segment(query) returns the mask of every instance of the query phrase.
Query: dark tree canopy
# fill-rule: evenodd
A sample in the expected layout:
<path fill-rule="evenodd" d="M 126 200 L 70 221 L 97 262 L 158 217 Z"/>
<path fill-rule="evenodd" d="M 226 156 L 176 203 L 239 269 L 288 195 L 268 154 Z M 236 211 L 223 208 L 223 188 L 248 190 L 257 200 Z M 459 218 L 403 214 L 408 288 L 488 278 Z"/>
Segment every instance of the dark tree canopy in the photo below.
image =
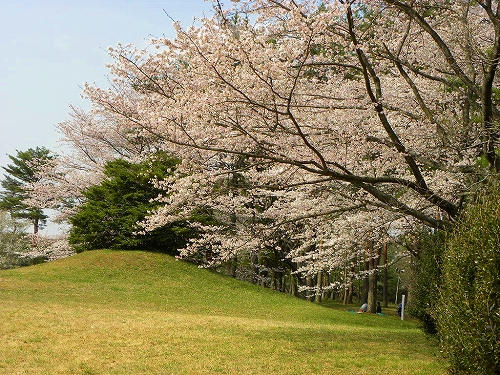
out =
<path fill-rule="evenodd" d="M 41 226 L 45 225 L 48 216 L 44 214 L 41 208 L 30 207 L 24 203 L 25 199 L 29 198 L 29 192 L 26 187 L 32 183 L 36 182 L 36 168 L 42 165 L 54 157 L 49 150 L 43 147 L 39 147 L 25 151 L 18 151 L 16 156 L 8 155 L 13 163 L 1 168 L 7 172 L 0 184 L 4 190 L 0 192 L 0 208 L 9 212 L 13 218 L 28 219 L 33 223 L 33 228 L 35 235 Z"/>
<path fill-rule="evenodd" d="M 135 233 L 141 230 L 137 223 L 143 219 L 149 211 L 159 206 L 158 202 L 152 200 L 162 192 L 151 183 L 153 177 L 163 178 L 169 175 L 179 161 L 161 153 L 156 155 L 150 160 L 137 164 L 121 159 L 115 160 L 107 163 L 104 172 L 106 177 L 100 185 L 93 186 L 83 193 L 87 200 L 70 220 L 72 226 L 68 240 L 80 251 L 104 248 L 119 249 L 137 249 L 157 251 L 174 254 L 178 248 L 185 246 L 186 242 L 194 233 L 185 222 L 177 222 L 172 224 L 144 234 Z"/>

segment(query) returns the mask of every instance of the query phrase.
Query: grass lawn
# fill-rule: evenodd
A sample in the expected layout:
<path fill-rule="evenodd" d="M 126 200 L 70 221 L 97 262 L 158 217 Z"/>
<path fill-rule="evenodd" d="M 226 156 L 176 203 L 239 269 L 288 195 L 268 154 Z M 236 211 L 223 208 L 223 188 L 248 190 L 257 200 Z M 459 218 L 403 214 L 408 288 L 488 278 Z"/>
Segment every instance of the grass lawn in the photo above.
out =
<path fill-rule="evenodd" d="M 92 251 L 54 262 L 13 270 L 0 271 L 0 374 L 65 374 L 69 375 L 114 374 L 128 375 L 135 374 L 311 374 L 399 374 L 445 374 L 445 364 L 438 356 L 438 348 L 422 334 L 413 320 L 402 321 L 393 315 L 351 314 L 343 307 L 314 304 L 200 269 L 165 255 L 141 252 L 105 251 Z"/>

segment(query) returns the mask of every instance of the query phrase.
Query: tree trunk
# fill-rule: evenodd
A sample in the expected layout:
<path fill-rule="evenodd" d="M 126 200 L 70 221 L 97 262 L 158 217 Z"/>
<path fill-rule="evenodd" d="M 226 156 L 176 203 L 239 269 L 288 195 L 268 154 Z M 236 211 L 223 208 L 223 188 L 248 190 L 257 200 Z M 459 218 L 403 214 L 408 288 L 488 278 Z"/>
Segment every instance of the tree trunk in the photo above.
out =
<path fill-rule="evenodd" d="M 366 273 L 363 279 L 363 284 L 362 289 L 361 300 L 358 302 L 362 303 L 360 304 L 367 303 L 368 299 L 369 287 L 369 273 Z M 369 271 L 369 262 L 366 258 L 364 264 L 364 272 Z"/>
<path fill-rule="evenodd" d="M 349 279 L 349 291 L 347 301 L 347 303 L 351 304 L 353 303 L 354 289 L 353 276 L 355 271 L 355 267 L 353 266 L 351 266 L 351 271 Z"/>
<path fill-rule="evenodd" d="M 271 268 L 270 275 L 270 283 L 269 288 L 273 290 L 276 290 L 276 273 L 274 269 L 275 268 Z"/>
<path fill-rule="evenodd" d="M 373 242 L 370 241 L 367 246 L 368 264 L 369 273 L 368 276 L 368 296 L 367 300 L 368 306 L 368 312 L 372 313 L 376 313 L 377 291 L 377 278 L 378 274 L 377 270 L 379 262 L 380 256 L 380 249 L 376 255 L 373 248 Z"/>
<path fill-rule="evenodd" d="M 328 272 L 324 272 L 323 274 L 322 281 L 322 285 L 323 289 L 322 294 L 322 300 L 324 300 L 328 299 L 328 292 L 326 287 L 329 285 L 329 278 L 330 276 Z M 332 293 L 332 299 L 334 299 L 334 295 Z"/>
<path fill-rule="evenodd" d="M 260 271 L 260 284 L 262 287 L 266 287 L 267 283 L 268 274 L 268 270 L 266 269 Z"/>
<path fill-rule="evenodd" d="M 347 273 L 347 267 L 345 264 L 344 269 L 344 290 L 343 301 L 343 305 L 346 305 L 348 296 L 350 282 L 348 282 Z"/>
<path fill-rule="evenodd" d="M 253 253 L 252 255 L 251 253 L 251 258 L 252 276 L 252 280 L 253 284 L 258 284 L 259 280 L 259 275 L 258 258 L 257 254 Z"/>
<path fill-rule="evenodd" d="M 238 257 L 235 257 L 234 259 L 230 261 L 230 266 L 229 264 L 230 270 L 230 275 L 234 278 L 236 278 L 237 274 L 238 262 Z"/>
<path fill-rule="evenodd" d="M 312 277 L 308 275 L 307 277 L 306 275 L 306 283 L 307 289 L 305 290 L 309 290 L 312 289 L 313 285 L 313 281 Z M 308 301 L 312 301 L 314 300 L 311 293 L 307 293 L 307 295 L 306 297 Z"/>
<path fill-rule="evenodd" d="M 349 276 L 347 276 L 347 266 L 345 269 L 345 274 L 346 272 L 345 279 L 345 283 L 346 283 L 343 303 L 344 305 L 353 303 L 353 297 L 354 291 L 353 278 L 354 270 L 355 272 L 354 266 L 351 266 Z"/>
<path fill-rule="evenodd" d="M 37 235 L 39 231 L 39 218 L 37 217 L 35 217 L 33 221 L 33 225 L 34 235 Z"/>
<path fill-rule="evenodd" d="M 388 264 L 388 258 L 387 243 L 385 243 L 383 249 L 384 259 L 383 280 L 383 305 L 384 307 L 388 307 L 388 268 L 387 270 Z"/>
<path fill-rule="evenodd" d="M 315 294 L 315 302 L 321 302 L 322 298 L 322 293 L 323 273 L 322 271 L 318 271 L 317 278 Z"/>
<path fill-rule="evenodd" d="M 298 278 L 293 274 L 291 270 L 289 271 L 290 289 L 290 294 L 294 296 L 298 296 L 298 292 L 297 294 L 298 289 L 297 286 L 298 282 Z"/>
<path fill-rule="evenodd" d="M 368 307 L 367 312 L 376 313 L 376 303 L 377 281 L 377 274 L 375 268 L 373 254 L 373 246 L 371 242 L 368 246 L 367 250 L 369 258 L 368 261 L 368 271 L 369 269 L 368 277 L 368 294 L 367 299 Z"/>

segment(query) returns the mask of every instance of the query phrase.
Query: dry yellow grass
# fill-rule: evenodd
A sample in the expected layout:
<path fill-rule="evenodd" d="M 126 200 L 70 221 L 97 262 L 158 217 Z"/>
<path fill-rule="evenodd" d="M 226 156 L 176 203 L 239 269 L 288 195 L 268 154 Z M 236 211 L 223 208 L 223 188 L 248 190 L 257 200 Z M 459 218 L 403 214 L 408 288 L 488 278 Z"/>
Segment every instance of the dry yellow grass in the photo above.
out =
<path fill-rule="evenodd" d="M 436 348 L 426 340 L 412 322 L 402 322 L 393 317 L 350 314 L 345 311 L 336 311 L 226 278 L 158 254 L 99 251 L 80 255 L 58 262 L 22 269 L 0 272 L 0 374 L 38 375 L 43 374 L 65 375 L 118 374 L 309 374 L 444 374 L 442 362 L 435 356 Z"/>

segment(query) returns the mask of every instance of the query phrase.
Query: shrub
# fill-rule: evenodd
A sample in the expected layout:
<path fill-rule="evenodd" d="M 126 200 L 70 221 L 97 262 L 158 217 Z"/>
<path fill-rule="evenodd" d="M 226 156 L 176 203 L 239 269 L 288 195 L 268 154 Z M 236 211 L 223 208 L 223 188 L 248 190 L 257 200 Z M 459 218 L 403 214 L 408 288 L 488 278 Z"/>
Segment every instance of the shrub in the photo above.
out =
<path fill-rule="evenodd" d="M 420 321 L 422 328 L 426 334 L 434 335 L 437 334 L 436 322 L 432 314 L 439 297 L 438 290 L 441 285 L 442 275 L 442 255 L 444 250 L 445 240 L 445 235 L 443 231 L 432 232 L 430 231 L 424 231 L 418 234 L 419 244 L 419 251 L 415 259 L 415 266 L 414 283 L 412 293 L 412 302 L 409 309 L 409 313 Z"/>
<path fill-rule="evenodd" d="M 488 195 L 484 195 L 481 201 L 469 208 L 457 225 L 456 229 L 447 239 L 443 260 L 443 280 L 440 298 L 434 313 L 443 349 L 451 364 L 451 373 L 456 374 L 468 374 L 472 373 L 486 375 L 500 374 L 500 337 L 499 333 L 500 321 L 499 297 L 500 293 L 500 193 L 498 184 Z"/>

